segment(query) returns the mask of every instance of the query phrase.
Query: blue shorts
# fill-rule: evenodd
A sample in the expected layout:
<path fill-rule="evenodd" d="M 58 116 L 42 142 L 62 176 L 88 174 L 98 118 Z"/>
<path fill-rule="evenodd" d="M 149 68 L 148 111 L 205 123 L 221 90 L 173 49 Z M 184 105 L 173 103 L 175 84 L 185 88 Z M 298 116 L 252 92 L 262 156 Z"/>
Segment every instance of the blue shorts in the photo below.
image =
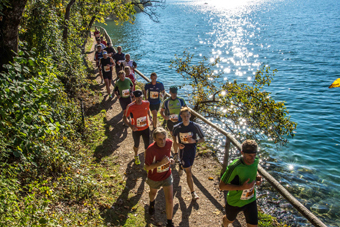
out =
<path fill-rule="evenodd" d="M 180 150 L 180 160 L 181 160 L 180 162 L 183 168 L 187 168 L 192 166 L 193 165 L 196 154 L 196 151 L 184 151 L 184 149 L 182 150 Z"/>

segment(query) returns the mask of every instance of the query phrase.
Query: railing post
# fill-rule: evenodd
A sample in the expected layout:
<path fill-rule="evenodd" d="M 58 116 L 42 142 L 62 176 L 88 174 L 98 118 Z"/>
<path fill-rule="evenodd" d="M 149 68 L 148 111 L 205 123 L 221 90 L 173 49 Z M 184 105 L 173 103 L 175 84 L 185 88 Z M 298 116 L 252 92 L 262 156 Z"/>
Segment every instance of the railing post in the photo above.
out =
<path fill-rule="evenodd" d="M 224 158 L 222 167 L 221 174 L 220 173 L 221 177 L 224 173 L 228 164 L 229 156 L 230 144 L 231 142 L 228 137 L 226 137 L 225 150 Z"/>

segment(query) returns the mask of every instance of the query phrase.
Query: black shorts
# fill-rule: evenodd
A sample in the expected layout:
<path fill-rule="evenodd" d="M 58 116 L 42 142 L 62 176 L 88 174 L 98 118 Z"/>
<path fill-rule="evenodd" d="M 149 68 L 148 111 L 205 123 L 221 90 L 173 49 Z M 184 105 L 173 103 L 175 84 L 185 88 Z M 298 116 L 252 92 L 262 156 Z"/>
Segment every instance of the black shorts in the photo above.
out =
<path fill-rule="evenodd" d="M 177 122 L 172 122 L 171 120 L 167 120 L 167 127 L 171 134 L 172 136 L 172 133 L 174 125 L 179 124 L 177 123 L 181 123 L 179 121 Z"/>
<path fill-rule="evenodd" d="M 112 71 L 111 73 L 109 72 L 103 72 L 103 78 L 106 79 L 112 80 Z"/>
<path fill-rule="evenodd" d="M 196 156 L 196 152 L 195 150 L 189 151 L 180 150 L 180 164 L 181 164 L 183 168 L 187 168 L 192 166 L 194 163 L 195 158 Z"/>
<path fill-rule="evenodd" d="M 150 104 L 150 111 L 157 110 L 158 111 L 160 107 L 160 103 L 158 104 Z"/>
<path fill-rule="evenodd" d="M 123 98 L 121 97 L 119 100 L 121 107 L 123 111 L 126 109 L 127 105 L 128 105 L 132 102 L 131 97 Z"/>
<path fill-rule="evenodd" d="M 258 213 L 256 200 L 242 207 L 239 207 L 231 206 L 227 203 L 225 208 L 226 212 L 227 219 L 230 221 L 234 221 L 236 218 L 237 214 L 241 211 L 243 211 L 246 219 L 246 222 L 247 224 L 256 225 L 258 224 Z"/>
<path fill-rule="evenodd" d="M 134 147 L 138 148 L 140 143 L 140 136 L 142 136 L 144 144 L 145 150 L 147 149 L 150 143 L 150 131 L 148 127 L 147 129 L 146 129 L 142 131 L 133 131 L 132 134 L 134 142 Z"/>

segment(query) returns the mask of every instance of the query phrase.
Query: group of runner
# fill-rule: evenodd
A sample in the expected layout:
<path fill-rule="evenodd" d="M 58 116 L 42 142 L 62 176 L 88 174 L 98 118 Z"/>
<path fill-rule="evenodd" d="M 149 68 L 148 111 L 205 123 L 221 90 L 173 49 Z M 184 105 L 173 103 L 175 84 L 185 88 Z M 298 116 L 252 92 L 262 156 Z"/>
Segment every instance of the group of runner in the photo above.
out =
<path fill-rule="evenodd" d="M 123 124 L 131 128 L 133 140 L 134 160 L 136 166 L 141 164 L 140 157 L 138 153 L 141 136 L 144 143 L 144 168 L 147 172 L 147 178 L 146 182 L 150 188 L 149 196 L 150 200 L 149 215 L 155 215 L 155 198 L 158 190 L 162 187 L 165 194 L 166 207 L 167 227 L 174 226 L 172 221 L 173 215 L 173 177 L 171 171 L 171 165 L 179 162 L 179 176 L 186 172 L 187 183 L 194 201 L 200 198 L 194 190 L 192 174 L 192 168 L 195 159 L 197 144 L 205 142 L 205 137 L 198 123 L 190 121 L 191 115 L 190 108 L 187 107 L 184 99 L 177 96 L 178 87 L 170 86 L 170 97 L 163 101 L 165 91 L 163 83 L 157 80 L 157 74 L 153 72 L 150 76 L 151 82 L 145 84 L 144 88 L 135 90 L 135 76 L 131 79 L 126 77 L 132 74 L 137 65 L 131 61 L 129 55 L 124 55 L 121 51 L 121 47 L 117 47 L 118 53 L 110 52 L 103 52 L 103 57 L 98 60 L 98 66 L 105 81 L 108 94 L 112 97 L 110 90 L 112 78 L 112 67 L 116 65 L 117 80 L 114 86 L 114 90 L 123 111 Z M 257 212 L 255 184 L 261 184 L 261 178 L 257 172 L 258 158 L 256 158 L 257 148 L 256 142 L 252 140 L 246 140 L 242 145 L 241 158 L 233 161 L 227 168 L 220 181 L 220 189 L 229 191 L 227 197 L 226 214 L 223 218 L 223 226 L 227 226 L 235 220 L 238 213 L 243 210 L 248 226 L 257 226 Z M 167 132 L 163 127 L 158 127 L 157 116 L 159 109 L 161 115 L 166 122 L 166 127 L 170 132 L 172 139 L 167 138 Z M 101 53 L 102 45 L 100 38 L 97 42 L 97 53 Z M 111 77 L 105 76 L 107 71 L 102 69 L 110 66 Z M 150 131 L 154 141 L 150 145 Z M 173 156 L 170 154 L 173 147 Z"/>

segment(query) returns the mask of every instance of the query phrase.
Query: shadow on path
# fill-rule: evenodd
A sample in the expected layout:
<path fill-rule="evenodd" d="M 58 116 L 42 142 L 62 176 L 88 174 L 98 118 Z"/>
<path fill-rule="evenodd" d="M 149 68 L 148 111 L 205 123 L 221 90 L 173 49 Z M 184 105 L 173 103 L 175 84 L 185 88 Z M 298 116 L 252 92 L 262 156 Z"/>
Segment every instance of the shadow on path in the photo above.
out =
<path fill-rule="evenodd" d="M 141 198 L 142 194 L 144 190 L 144 185 L 146 177 L 146 173 L 141 167 L 141 165 L 135 165 L 134 161 L 130 161 L 127 166 L 126 171 L 126 184 L 121 194 L 114 204 L 113 204 L 111 209 L 105 210 L 101 215 L 105 222 L 106 223 L 110 223 L 114 226 L 124 226 L 127 221 L 129 213 L 133 213 L 137 211 L 132 209 L 138 202 Z M 144 158 L 142 154 L 140 154 L 140 159 L 143 164 L 144 162 Z M 135 189 L 137 182 L 141 184 Z"/>
<path fill-rule="evenodd" d="M 102 158 L 108 156 L 112 155 L 114 151 L 118 149 L 120 146 L 119 144 L 125 140 L 127 136 L 128 132 L 127 131 L 127 127 L 123 125 L 122 116 L 123 116 L 123 112 L 121 112 L 108 121 L 104 117 L 105 130 L 105 134 L 107 137 L 103 142 L 101 145 L 97 146 L 93 155 L 96 159 L 96 162 L 100 162 Z"/>
<path fill-rule="evenodd" d="M 213 204 L 216 208 L 217 209 L 221 211 L 225 209 L 224 208 L 211 194 L 200 182 L 194 175 L 193 173 L 193 179 L 194 183 L 199 190 L 204 194 L 206 198 L 210 200 L 211 204 Z"/>

